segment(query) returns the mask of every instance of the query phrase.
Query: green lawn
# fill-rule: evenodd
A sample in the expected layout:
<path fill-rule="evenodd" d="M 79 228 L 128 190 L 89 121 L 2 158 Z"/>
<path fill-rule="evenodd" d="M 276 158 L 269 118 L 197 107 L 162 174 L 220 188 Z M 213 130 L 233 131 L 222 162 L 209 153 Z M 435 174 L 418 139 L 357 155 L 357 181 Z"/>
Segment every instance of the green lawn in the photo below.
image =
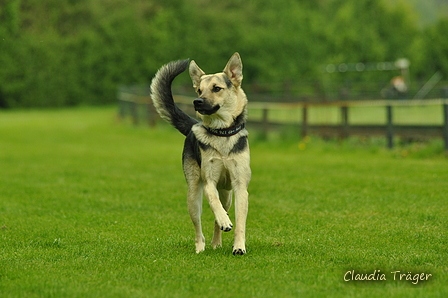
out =
<path fill-rule="evenodd" d="M 207 247 L 205 253 L 194 254 L 193 228 L 186 209 L 186 188 L 180 164 L 183 137 L 171 127 L 161 124 L 155 130 L 116 122 L 114 108 L 77 108 L 58 110 L 0 112 L 0 297 L 340 297 L 446 297 L 448 293 L 448 160 L 442 156 L 419 158 L 364 145 L 325 143 L 315 139 L 307 140 L 306 145 L 289 142 L 251 140 L 253 178 L 250 187 L 250 202 L 247 236 L 247 256 L 233 256 L 231 252 L 233 232 L 224 235 L 223 247 L 216 250 Z M 344 281 L 347 272 L 353 270 L 357 273 L 373 273 L 375 269 L 385 274 L 386 281 Z M 395 270 L 405 274 L 427 273 L 432 275 L 428 281 L 420 281 L 415 285 L 410 281 L 393 279 Z M 203 218 L 207 241 L 211 241 L 213 218 L 210 209 L 205 205 Z"/>

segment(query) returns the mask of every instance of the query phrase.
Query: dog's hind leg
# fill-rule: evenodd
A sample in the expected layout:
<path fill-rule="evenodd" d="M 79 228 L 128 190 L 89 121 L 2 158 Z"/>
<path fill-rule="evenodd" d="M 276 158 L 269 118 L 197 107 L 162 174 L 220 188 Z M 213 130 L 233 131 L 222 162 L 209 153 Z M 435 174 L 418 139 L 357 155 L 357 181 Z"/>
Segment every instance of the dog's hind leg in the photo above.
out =
<path fill-rule="evenodd" d="M 187 197 L 188 208 L 189 214 L 194 226 L 195 230 L 195 239 L 196 253 L 199 253 L 205 250 L 205 238 L 202 231 L 201 219 L 202 211 L 202 186 L 198 183 L 190 183 L 189 185 Z"/>
<path fill-rule="evenodd" d="M 219 195 L 222 205 L 226 212 L 230 209 L 232 202 L 232 192 L 228 190 L 219 190 Z M 222 232 L 221 227 L 215 219 L 214 233 L 211 245 L 212 245 L 213 248 L 221 247 L 222 245 Z"/>

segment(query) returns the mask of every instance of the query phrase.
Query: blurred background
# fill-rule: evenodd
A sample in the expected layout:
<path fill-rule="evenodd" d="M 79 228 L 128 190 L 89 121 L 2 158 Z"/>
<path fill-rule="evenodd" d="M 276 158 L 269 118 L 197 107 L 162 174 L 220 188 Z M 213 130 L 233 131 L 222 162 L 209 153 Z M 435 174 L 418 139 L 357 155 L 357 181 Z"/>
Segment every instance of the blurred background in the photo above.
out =
<path fill-rule="evenodd" d="M 220 71 L 234 51 L 240 52 L 244 65 L 244 88 L 248 94 L 257 94 L 257 101 L 328 101 L 344 99 L 415 98 L 434 98 L 447 97 L 448 53 L 448 0 L 243 0 L 212 1 L 208 0 L 0 0 L 0 108 L 48 107 L 107 104 L 116 102 L 119 85 L 147 85 L 159 67 L 169 61 L 188 58 L 196 60 L 206 73 Z M 191 92 L 191 83 L 187 74 L 176 79 L 176 93 Z"/>

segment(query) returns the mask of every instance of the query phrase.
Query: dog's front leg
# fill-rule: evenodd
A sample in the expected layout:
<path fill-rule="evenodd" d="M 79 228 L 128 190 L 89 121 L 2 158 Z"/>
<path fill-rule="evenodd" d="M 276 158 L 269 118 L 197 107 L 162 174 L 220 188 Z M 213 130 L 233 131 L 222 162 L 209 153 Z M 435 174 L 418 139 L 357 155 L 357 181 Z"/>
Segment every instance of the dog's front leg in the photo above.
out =
<path fill-rule="evenodd" d="M 223 207 L 219 197 L 218 191 L 216 187 L 216 183 L 211 183 L 210 181 L 205 185 L 204 190 L 205 194 L 209 202 L 209 204 L 215 216 L 216 225 L 223 231 L 226 232 L 231 231 L 233 225 L 226 211 Z"/>
<path fill-rule="evenodd" d="M 229 170 L 234 191 L 235 197 L 235 206 L 236 222 L 233 252 L 234 255 L 243 255 L 246 253 L 245 240 L 246 222 L 248 210 L 248 185 L 251 178 L 249 151 L 248 151 L 236 158 L 233 164 L 229 164 Z"/>
<path fill-rule="evenodd" d="M 233 191 L 222 189 L 218 191 L 220 200 L 227 213 L 230 208 L 232 203 L 232 192 Z M 213 248 L 221 247 L 222 245 L 222 231 L 221 227 L 215 219 L 215 225 L 213 238 L 211 243 Z"/>
<path fill-rule="evenodd" d="M 235 190 L 235 204 L 236 222 L 233 251 L 233 255 L 243 255 L 246 253 L 245 242 L 245 238 L 246 222 L 248 210 L 248 193 L 246 187 L 236 187 Z"/>

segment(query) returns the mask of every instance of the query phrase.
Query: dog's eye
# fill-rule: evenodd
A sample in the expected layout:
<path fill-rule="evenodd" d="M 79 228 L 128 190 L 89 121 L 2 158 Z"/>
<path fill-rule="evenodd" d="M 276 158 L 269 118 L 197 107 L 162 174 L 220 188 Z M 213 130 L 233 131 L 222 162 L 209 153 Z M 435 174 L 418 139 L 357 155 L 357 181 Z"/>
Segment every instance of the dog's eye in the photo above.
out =
<path fill-rule="evenodd" d="M 199 94 L 200 96 L 202 92 L 201 89 L 197 89 L 198 96 Z"/>
<path fill-rule="evenodd" d="M 215 86 L 216 87 L 213 87 L 212 91 L 216 93 L 217 92 L 218 92 L 223 89 L 223 88 Z"/>

